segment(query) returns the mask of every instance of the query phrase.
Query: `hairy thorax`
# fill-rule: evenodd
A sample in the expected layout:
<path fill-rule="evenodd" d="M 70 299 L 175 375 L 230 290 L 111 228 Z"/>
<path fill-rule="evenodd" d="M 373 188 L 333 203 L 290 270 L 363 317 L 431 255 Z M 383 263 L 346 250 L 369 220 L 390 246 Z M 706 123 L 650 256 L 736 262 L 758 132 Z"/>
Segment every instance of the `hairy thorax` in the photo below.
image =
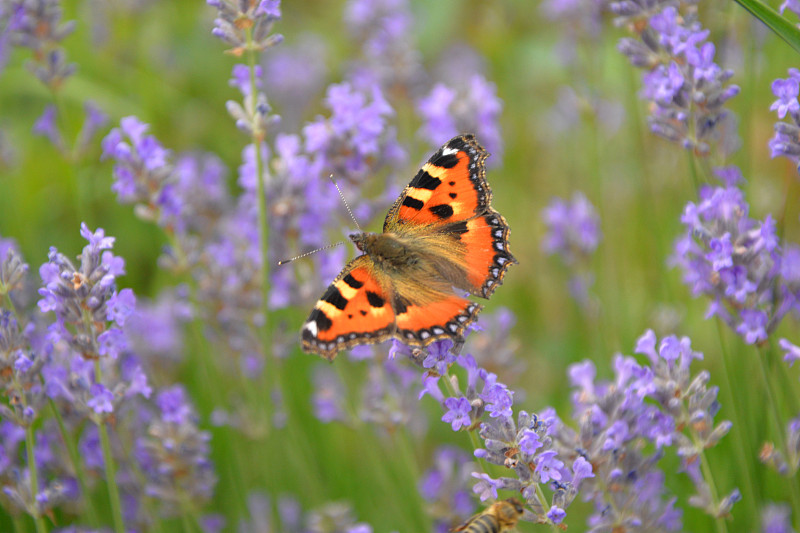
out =
<path fill-rule="evenodd" d="M 413 248 L 412 242 L 392 233 L 362 233 L 350 235 L 350 237 L 359 249 L 370 256 L 378 268 L 391 275 L 397 272 L 404 272 L 410 269 L 424 268 L 420 251 Z"/>
<path fill-rule="evenodd" d="M 429 234 L 424 238 L 389 232 L 387 233 L 362 233 L 349 236 L 359 249 L 370 256 L 375 265 L 375 276 L 383 286 L 388 279 L 396 291 L 408 300 L 422 305 L 439 297 L 443 293 L 452 294 L 452 286 L 469 290 L 469 285 L 466 280 L 466 272 L 463 266 L 463 247 L 451 236 L 443 234 Z"/>

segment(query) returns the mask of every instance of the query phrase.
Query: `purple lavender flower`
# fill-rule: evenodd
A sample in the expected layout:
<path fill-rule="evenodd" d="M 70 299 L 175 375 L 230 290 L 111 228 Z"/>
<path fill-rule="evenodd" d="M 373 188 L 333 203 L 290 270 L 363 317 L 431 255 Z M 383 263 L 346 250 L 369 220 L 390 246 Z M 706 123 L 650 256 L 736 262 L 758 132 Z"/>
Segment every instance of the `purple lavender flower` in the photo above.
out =
<path fill-rule="evenodd" d="M 476 467 L 467 453 L 460 449 L 448 446 L 439 447 L 434 456 L 433 466 L 423 474 L 419 484 L 419 491 L 423 498 L 431 504 L 430 508 L 435 522 L 435 531 L 449 531 L 452 525 L 464 522 L 474 511 L 474 504 L 470 496 L 469 483 L 472 479 L 471 474 Z"/>
<path fill-rule="evenodd" d="M 6 29 L 6 37 L 12 45 L 28 48 L 33 52 L 33 59 L 28 65 L 29 70 L 43 83 L 53 90 L 58 90 L 67 78 L 75 72 L 75 65 L 67 63 L 64 51 L 59 44 L 75 29 L 75 21 L 62 22 L 63 13 L 59 0 L 39 0 L 32 2 L 17 2 L 9 6 L 9 21 Z"/>
<path fill-rule="evenodd" d="M 496 86 L 480 74 L 475 74 L 459 86 L 449 87 L 443 83 L 436 84 L 428 95 L 417 102 L 417 110 L 424 122 L 420 134 L 433 146 L 439 146 L 458 133 L 470 132 L 476 134 L 493 156 L 488 162 L 489 166 L 502 164 L 502 143 L 498 120 L 502 109 L 502 101 L 496 96 Z"/>
<path fill-rule="evenodd" d="M 187 498 L 200 504 L 211 499 L 216 481 L 213 465 L 210 460 L 210 434 L 197 428 L 197 418 L 182 386 L 177 385 L 158 392 L 155 398 L 157 412 L 151 414 L 135 443 L 137 458 L 145 478 L 143 490 L 145 494 L 157 499 L 162 514 L 167 516 L 180 512 Z"/>
<path fill-rule="evenodd" d="M 644 69 L 642 97 L 653 102 L 651 115 L 648 119 L 652 132 L 700 155 L 708 155 L 711 144 L 719 141 L 731 133 L 723 130 L 730 127 L 730 115 L 723 105 L 739 93 L 739 87 L 727 83 L 734 72 L 720 68 L 714 61 L 715 49 L 714 44 L 706 41 L 710 32 L 703 30 L 693 14 L 679 13 L 675 6 L 666 5 L 658 12 L 639 3 L 622 1 L 610 3 L 610 10 L 618 15 L 617 22 L 621 24 L 647 17 L 649 25 L 632 24 L 628 26 L 638 32 L 638 39 L 623 38 L 617 47 L 636 66 Z M 719 146 L 726 151 L 731 151 L 735 142 L 729 146 Z"/>
<path fill-rule="evenodd" d="M 784 361 L 787 362 L 790 367 L 798 360 L 800 360 L 800 347 L 793 344 L 786 339 L 780 339 L 779 344 L 782 349 L 785 350 Z"/>
<path fill-rule="evenodd" d="M 294 43 L 286 43 L 263 56 L 262 62 L 264 86 L 276 108 L 281 110 L 281 118 L 280 127 L 283 132 L 299 131 L 313 98 L 318 97 L 326 82 L 329 62 L 327 56 L 329 52 L 326 43 L 317 35 L 301 35 L 296 38 Z"/>
<path fill-rule="evenodd" d="M 600 242 L 601 234 L 599 227 L 599 218 L 594 207 L 581 192 L 575 192 L 570 203 L 556 197 L 541 214 L 548 229 L 542 245 L 546 253 L 559 255 L 573 272 L 570 282 L 570 294 L 587 309 L 590 304 L 589 289 L 593 282 L 593 277 L 588 268 L 590 258 Z"/>
<path fill-rule="evenodd" d="M 171 171 L 168 160 L 170 154 L 154 136 L 145 134 L 150 127 L 132 116 L 121 119 L 120 128 L 115 128 L 102 140 L 103 158 L 113 158 L 116 162 L 114 168 L 115 181 L 111 189 L 117 193 L 119 201 L 123 203 L 143 203 L 152 209 L 159 203 L 157 199 Z"/>
<path fill-rule="evenodd" d="M 549 254 L 560 254 L 568 265 L 573 265 L 591 255 L 598 246 L 601 236 L 598 216 L 594 207 L 581 192 L 575 192 L 571 202 L 567 202 L 559 198 L 555 198 L 543 212 L 542 216 L 548 228 L 548 233 L 543 243 L 544 250 Z"/>
<path fill-rule="evenodd" d="M 87 100 L 84 105 L 85 118 L 76 142 L 76 150 L 80 153 L 88 149 L 89 145 L 98 131 L 105 127 L 109 120 L 108 115 L 99 108 L 95 103 Z"/>
<path fill-rule="evenodd" d="M 800 283 L 795 272 L 795 265 L 800 263 L 792 245 L 783 250 L 778 245 L 774 219 L 769 215 L 761 222 L 748 217 L 749 206 L 744 199 L 742 191 L 731 184 L 724 187 L 701 187 L 699 203 L 688 202 L 681 220 L 686 228 L 685 234 L 676 243 L 672 262 L 683 270 L 685 283 L 690 286 L 694 296 L 704 295 L 712 299 L 707 316 L 717 316 L 743 337 L 748 344 L 763 343 L 790 310 L 797 309 Z M 718 175 L 728 183 L 739 182 L 740 174 L 728 168 Z"/>
<path fill-rule="evenodd" d="M 798 103 L 798 94 L 800 90 L 800 71 L 792 67 L 789 72 L 789 77 L 785 79 L 775 79 L 772 84 L 772 92 L 778 99 L 771 104 L 770 110 L 777 112 L 779 119 L 788 119 L 774 124 L 775 136 L 768 142 L 772 157 L 785 157 L 791 160 L 796 166 L 800 161 L 800 103 Z"/>
<path fill-rule="evenodd" d="M 420 55 L 412 43 L 414 21 L 408 0 L 349 0 L 346 5 L 344 19 L 349 33 L 359 45 L 361 57 L 350 66 L 349 79 L 365 84 L 375 83 L 388 93 L 399 94 L 407 93 L 415 94 L 424 77 Z"/>
<path fill-rule="evenodd" d="M 57 149 L 62 150 L 64 149 L 65 144 L 57 125 L 56 120 L 57 108 L 53 105 L 48 105 L 41 116 L 37 120 L 34 124 L 33 129 L 33 133 L 47 138 Z"/>
<path fill-rule="evenodd" d="M 345 422 L 349 421 L 344 403 L 346 395 L 343 385 L 335 372 L 329 368 L 319 366 L 315 368 L 313 380 L 314 382 L 314 391 L 312 400 L 315 416 L 324 423 L 335 421 L 341 421 Z"/>
<path fill-rule="evenodd" d="M 791 510 L 788 505 L 771 503 L 766 505 L 762 512 L 761 521 L 761 533 L 794 533 L 791 522 Z"/>
<path fill-rule="evenodd" d="M 501 482 L 492 478 L 488 474 L 482 473 L 477 473 L 473 472 L 471 475 L 479 480 L 473 487 L 473 492 L 479 495 L 481 501 L 485 501 L 488 499 L 496 500 L 498 497 L 497 490 L 503 486 Z"/>
<path fill-rule="evenodd" d="M 554 524 L 558 524 L 562 522 L 566 515 L 566 512 L 562 509 L 554 505 L 553 505 L 547 513 L 546 515 L 549 520 Z"/>
<path fill-rule="evenodd" d="M 611 382 L 594 383 L 594 367 L 589 361 L 570 368 L 571 382 L 578 388 L 573 396 L 579 429 L 576 433 L 558 421 L 553 425 L 556 448 L 565 455 L 571 450 L 578 450 L 580 454 L 573 464 L 573 483 L 579 483 L 585 498 L 595 498 L 596 512 L 589 520 L 593 528 L 612 523 L 635 523 L 644 528 L 657 527 L 670 531 L 680 528 L 680 511 L 676 510 L 664 487 L 664 475 L 657 467 L 660 451 L 648 456 L 642 453 L 642 442 L 650 443 L 657 449 L 675 445 L 683 467 L 698 490 L 691 502 L 713 516 L 726 515 L 739 498 L 737 489 L 719 501 L 711 501 L 708 485 L 697 468 L 699 454 L 714 446 L 731 428 L 730 422 L 724 421 L 714 426 L 713 418 L 719 409 L 716 387 L 706 388 L 709 378 L 707 371 L 692 377 L 689 367 L 694 359 L 702 359 L 702 354 L 691 349 L 690 339 L 667 336 L 658 343 L 654 333 L 649 330 L 637 341 L 636 352 L 647 355 L 650 365 L 640 365 L 632 358 L 617 356 L 614 363 L 615 379 Z M 614 484 L 615 492 L 607 493 L 602 485 L 596 485 L 598 479 Z M 595 473 L 591 468 L 592 464 L 599 468 Z M 626 499 L 626 492 L 636 499 Z M 628 477 L 630 472 L 636 472 L 632 479 Z"/>
<path fill-rule="evenodd" d="M 442 421 L 451 424 L 453 431 L 457 431 L 463 427 L 469 427 L 471 423 L 470 415 L 472 410 L 472 406 L 467 398 L 462 397 L 460 398 L 447 398 L 444 403 L 448 411 L 442 417 Z"/>
<path fill-rule="evenodd" d="M 281 18 L 280 5 L 280 0 L 264 0 L 257 2 L 240 2 L 233 0 L 207 0 L 207 4 L 217 9 L 217 16 L 212 34 L 232 46 L 228 53 L 238 56 L 251 51 L 260 52 L 281 42 L 284 38 L 279 34 L 270 34 L 274 23 Z M 246 28 L 252 32 L 252 41 L 248 42 Z"/>
<path fill-rule="evenodd" d="M 418 435 L 423 433 L 426 427 L 425 419 L 418 413 L 419 405 L 417 398 L 419 394 L 418 382 L 419 376 L 416 370 L 400 364 L 396 360 L 388 359 L 382 363 L 370 364 L 368 372 L 368 376 L 363 388 L 360 407 L 358 411 L 359 419 L 390 431 L 400 426 L 405 426 L 407 431 Z"/>
<path fill-rule="evenodd" d="M 537 456 L 535 471 L 538 475 L 541 483 L 546 483 L 551 480 L 560 481 L 562 477 L 560 470 L 564 467 L 564 463 L 557 458 L 557 452 L 554 450 L 547 450 Z"/>
<path fill-rule="evenodd" d="M 0 238 L 0 295 L 7 294 L 22 288 L 25 276 L 28 270 L 28 266 L 19 254 L 17 245 L 13 240 Z"/>

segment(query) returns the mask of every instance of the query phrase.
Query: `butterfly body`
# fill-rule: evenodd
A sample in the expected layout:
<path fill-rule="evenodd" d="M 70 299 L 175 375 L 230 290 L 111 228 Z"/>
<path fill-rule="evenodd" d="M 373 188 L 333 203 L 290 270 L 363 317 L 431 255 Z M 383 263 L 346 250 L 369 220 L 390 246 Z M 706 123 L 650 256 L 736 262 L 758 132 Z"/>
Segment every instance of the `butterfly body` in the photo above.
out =
<path fill-rule="evenodd" d="M 516 261 L 508 250 L 508 227 L 503 217 L 490 207 L 491 192 L 485 180 L 484 160 L 488 155 L 470 135 L 454 138 L 437 151 L 418 173 L 391 208 L 384 223 L 383 233 L 358 233 L 349 237 L 364 254 L 351 261 L 329 287 L 315 306 L 301 333 L 303 348 L 332 360 L 339 351 L 359 344 L 380 342 L 393 336 L 413 346 L 423 346 L 442 338 L 460 339 L 468 325 L 475 320 L 481 306 L 456 294 L 454 288 L 487 299 L 501 282 L 508 266 Z"/>

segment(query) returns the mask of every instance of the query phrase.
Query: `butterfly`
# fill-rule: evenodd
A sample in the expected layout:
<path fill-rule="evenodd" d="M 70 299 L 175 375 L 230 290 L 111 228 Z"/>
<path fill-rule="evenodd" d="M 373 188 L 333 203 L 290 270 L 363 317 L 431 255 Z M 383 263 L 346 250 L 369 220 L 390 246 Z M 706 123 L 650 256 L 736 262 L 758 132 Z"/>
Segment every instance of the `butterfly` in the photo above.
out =
<path fill-rule="evenodd" d="M 466 328 L 477 318 L 482 306 L 456 293 L 461 291 L 487 299 L 502 282 L 508 267 L 517 261 L 508 249 L 509 228 L 504 217 L 490 206 L 492 193 L 486 180 L 484 161 L 489 155 L 472 135 L 461 135 L 450 140 L 430 157 L 391 207 L 385 219 L 382 233 L 356 233 L 349 237 L 364 254 L 349 262 L 316 303 L 301 331 L 302 348 L 332 361 L 340 351 L 362 344 L 380 343 L 393 337 L 408 345 L 421 347 L 445 338 L 461 343 Z"/>

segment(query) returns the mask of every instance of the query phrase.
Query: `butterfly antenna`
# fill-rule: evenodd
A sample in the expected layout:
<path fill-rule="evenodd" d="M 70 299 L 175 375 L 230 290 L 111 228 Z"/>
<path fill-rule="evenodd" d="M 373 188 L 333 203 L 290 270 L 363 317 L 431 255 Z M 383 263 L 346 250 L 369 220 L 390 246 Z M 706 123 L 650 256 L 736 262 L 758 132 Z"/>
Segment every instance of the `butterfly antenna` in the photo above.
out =
<path fill-rule="evenodd" d="M 357 221 L 345 198 L 334 177 L 333 174 L 330 174 L 329 178 L 336 188 L 347 210 L 355 224 L 355 225 L 359 231 L 363 231 Z"/>
<path fill-rule="evenodd" d="M 305 257 L 320 251 L 336 247 L 345 243 L 345 241 L 341 241 L 334 244 L 330 244 L 320 248 L 310 251 L 289 259 L 285 260 L 278 261 L 278 266 L 280 266 Z"/>

